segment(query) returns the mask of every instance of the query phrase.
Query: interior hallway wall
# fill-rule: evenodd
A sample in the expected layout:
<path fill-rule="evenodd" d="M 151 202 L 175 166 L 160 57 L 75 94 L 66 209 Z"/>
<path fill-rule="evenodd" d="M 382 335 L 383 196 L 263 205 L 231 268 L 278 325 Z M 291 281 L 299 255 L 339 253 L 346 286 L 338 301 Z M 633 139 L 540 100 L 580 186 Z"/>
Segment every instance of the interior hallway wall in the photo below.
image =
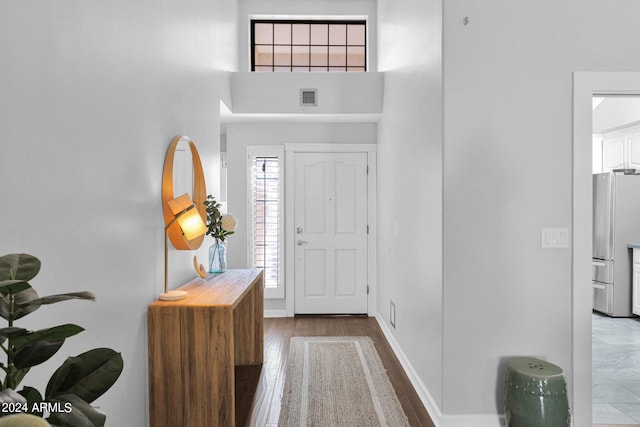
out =
<path fill-rule="evenodd" d="M 175 134 L 186 134 L 195 140 L 203 160 L 209 193 L 217 194 L 219 139 L 219 99 L 228 97 L 228 72 L 237 69 L 237 4 L 235 0 L 189 0 L 178 2 L 168 0 L 112 1 L 75 0 L 57 1 L 32 0 L 0 2 L 0 130 L 0 197 L 3 206 L 0 224 L 0 255 L 20 251 L 38 256 L 43 262 L 41 273 L 31 282 L 41 295 L 84 290 L 96 293 L 97 302 L 71 301 L 45 307 L 17 324 L 37 329 L 64 323 L 77 323 L 87 331 L 68 339 L 56 357 L 31 371 L 23 383 L 42 389 L 62 359 L 99 346 L 111 347 L 122 353 L 125 369 L 119 381 L 96 403 L 107 415 L 107 426 L 144 426 L 148 424 L 146 306 L 158 297 L 163 285 L 163 224 L 160 191 L 162 168 L 167 147 Z M 169 250 L 170 287 L 174 288 L 194 276 L 191 260 L 194 252 Z M 196 253 L 204 260 L 206 249 Z"/>
<path fill-rule="evenodd" d="M 552 361 L 564 369 L 570 385 L 574 382 L 572 362 L 572 294 L 571 249 L 541 249 L 541 228 L 571 227 L 572 171 L 572 73 L 576 71 L 624 71 L 640 69 L 640 59 L 634 53 L 640 33 L 634 17 L 640 12 L 640 4 L 628 1 L 601 2 L 594 0 L 516 2 L 464 0 L 444 3 L 444 359 L 443 412 L 450 414 L 494 414 L 502 412 L 502 380 L 506 361 L 513 356 L 534 356 Z M 573 407 L 574 425 L 590 425 L 590 408 Z"/>
<path fill-rule="evenodd" d="M 379 71 L 385 73 L 384 107 L 378 130 L 378 310 L 422 382 L 436 411 L 442 404 L 442 258 L 442 97 L 441 2 L 432 0 L 378 0 Z M 392 328 L 389 323 L 390 300 L 396 305 L 396 328 Z"/>

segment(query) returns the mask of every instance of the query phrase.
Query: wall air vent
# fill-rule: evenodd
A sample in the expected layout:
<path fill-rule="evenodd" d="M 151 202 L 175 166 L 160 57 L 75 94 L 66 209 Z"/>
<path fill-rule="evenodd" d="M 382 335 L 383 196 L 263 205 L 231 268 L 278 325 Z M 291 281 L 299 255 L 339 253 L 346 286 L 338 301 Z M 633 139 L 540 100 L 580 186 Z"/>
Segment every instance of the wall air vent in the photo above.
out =
<path fill-rule="evenodd" d="M 300 105 L 304 107 L 305 106 L 317 106 L 317 89 L 301 89 L 300 92 Z"/>

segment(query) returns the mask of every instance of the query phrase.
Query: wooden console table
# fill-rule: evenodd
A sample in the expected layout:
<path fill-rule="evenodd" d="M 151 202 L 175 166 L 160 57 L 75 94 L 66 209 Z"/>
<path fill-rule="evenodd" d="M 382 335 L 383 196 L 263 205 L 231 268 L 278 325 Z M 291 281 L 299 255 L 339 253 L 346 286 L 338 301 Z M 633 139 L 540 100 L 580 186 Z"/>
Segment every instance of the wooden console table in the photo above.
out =
<path fill-rule="evenodd" d="M 235 383 L 234 366 L 239 365 L 255 365 L 263 363 L 263 338 L 264 334 L 263 317 L 263 272 L 257 269 L 229 270 L 220 274 L 208 276 L 205 280 L 195 279 L 178 289 L 189 292 L 185 299 L 177 301 L 156 301 L 148 306 L 149 383 L 150 427 L 184 427 L 235 426 Z"/>

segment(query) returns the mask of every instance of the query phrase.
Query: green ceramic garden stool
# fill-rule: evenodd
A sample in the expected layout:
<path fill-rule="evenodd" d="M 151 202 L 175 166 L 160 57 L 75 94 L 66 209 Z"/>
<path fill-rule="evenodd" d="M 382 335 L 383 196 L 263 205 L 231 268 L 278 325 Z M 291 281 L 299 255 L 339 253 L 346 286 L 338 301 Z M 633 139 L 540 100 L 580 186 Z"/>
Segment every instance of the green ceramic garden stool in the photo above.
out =
<path fill-rule="evenodd" d="M 570 427 L 570 415 L 565 380 L 561 368 L 548 362 L 532 358 L 519 358 L 509 361 L 505 385 L 505 418 L 507 427 Z"/>

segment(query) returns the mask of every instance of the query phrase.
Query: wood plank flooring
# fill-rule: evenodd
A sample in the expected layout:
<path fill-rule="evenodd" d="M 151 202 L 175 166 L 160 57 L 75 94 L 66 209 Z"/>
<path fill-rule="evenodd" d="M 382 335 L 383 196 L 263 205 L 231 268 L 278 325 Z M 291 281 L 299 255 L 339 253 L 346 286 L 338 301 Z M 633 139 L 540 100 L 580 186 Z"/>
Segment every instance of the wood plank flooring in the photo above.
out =
<path fill-rule="evenodd" d="M 251 367 L 237 367 L 236 372 L 236 420 L 238 426 L 257 427 L 277 427 L 280 410 L 280 399 L 284 384 L 284 378 L 289 350 L 289 339 L 294 336 L 369 336 L 373 341 L 400 402 L 412 427 L 435 427 L 404 371 L 385 338 L 375 319 L 364 316 L 297 316 L 293 318 L 284 318 L 264 319 L 265 338 L 264 342 L 265 360 L 261 370 Z"/>

